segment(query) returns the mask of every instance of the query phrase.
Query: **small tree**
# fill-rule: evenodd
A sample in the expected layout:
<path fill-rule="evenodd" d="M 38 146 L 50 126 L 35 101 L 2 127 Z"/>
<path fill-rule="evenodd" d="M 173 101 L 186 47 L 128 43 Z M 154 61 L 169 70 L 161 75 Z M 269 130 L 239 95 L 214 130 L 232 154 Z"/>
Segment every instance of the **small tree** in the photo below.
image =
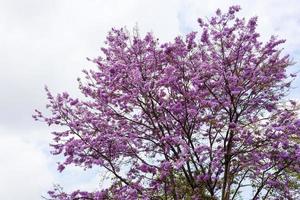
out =
<path fill-rule="evenodd" d="M 205 21 L 199 19 L 200 32 L 191 32 L 184 38 L 176 37 L 174 42 L 170 42 L 160 45 L 157 39 L 149 33 L 143 38 L 131 36 L 124 29 L 112 29 L 106 40 L 106 48 L 102 48 L 103 56 L 91 61 L 97 64 L 98 70 L 85 71 L 85 81 L 79 81 L 79 88 L 86 98 L 80 100 L 71 97 L 65 92 L 54 97 L 46 88 L 50 104 L 46 106 L 51 112 L 51 116 L 44 116 L 38 111 L 34 117 L 51 125 L 65 127 L 64 131 L 53 132 L 53 155 L 62 154 L 65 159 L 58 167 L 59 172 L 72 163 L 85 168 L 97 167 L 107 171 L 114 177 L 109 188 L 98 191 L 88 192 L 76 191 L 68 195 L 58 188 L 48 193 L 52 199 L 176 199 L 219 199 L 226 200 L 244 197 L 252 199 L 299 199 L 299 188 L 295 187 L 300 169 L 300 147 L 298 141 L 300 134 L 300 122 L 297 118 L 297 103 L 285 99 L 294 74 L 287 75 L 286 70 L 291 63 L 289 57 L 282 54 L 282 50 L 277 47 L 285 41 L 272 36 L 266 43 L 259 42 L 259 35 L 256 31 L 257 17 L 247 20 L 238 18 L 234 15 L 240 10 L 240 6 L 232 6 L 225 15 L 218 9 L 216 15 Z M 252 191 L 251 196 L 245 196 L 246 191 Z"/>

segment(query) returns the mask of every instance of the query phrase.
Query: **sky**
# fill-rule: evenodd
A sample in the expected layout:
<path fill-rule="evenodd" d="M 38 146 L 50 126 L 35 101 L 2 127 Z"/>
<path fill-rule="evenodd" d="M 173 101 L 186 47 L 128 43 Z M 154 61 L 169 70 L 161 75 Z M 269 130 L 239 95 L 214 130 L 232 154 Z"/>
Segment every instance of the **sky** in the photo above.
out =
<path fill-rule="evenodd" d="M 243 8 L 239 15 L 248 18 L 252 16 L 259 16 L 258 29 L 264 41 L 273 34 L 287 39 L 284 51 L 290 54 L 296 63 L 290 70 L 295 71 L 299 70 L 300 50 L 300 2 L 296 0 L 283 1 L 275 0 L 242 0 L 238 1 L 228 0 L 130 0 L 17 0 L 0 0 L 0 144 L 0 189 L 1 199 L 8 200 L 26 199 L 37 200 L 41 198 L 53 184 L 59 183 L 68 191 L 78 188 L 92 190 L 100 186 L 99 181 L 103 175 L 97 169 L 84 171 L 74 166 L 62 173 L 56 172 L 56 164 L 60 159 L 49 154 L 51 138 L 51 129 L 40 123 L 34 122 L 31 116 L 36 108 L 45 111 L 46 97 L 43 86 L 47 85 L 53 93 L 67 91 L 74 95 L 78 94 L 76 78 L 82 76 L 81 70 L 95 68 L 93 64 L 87 61 L 86 57 L 93 58 L 99 54 L 107 33 L 113 27 L 126 27 L 131 31 L 137 24 L 141 33 L 151 32 L 163 42 L 171 41 L 176 35 L 183 35 L 193 30 L 198 30 L 197 23 L 197 17 L 210 17 L 218 7 L 226 11 L 230 5 L 238 4 Z M 289 96 L 294 99 L 300 99 L 299 77 L 293 84 L 295 88 Z"/>

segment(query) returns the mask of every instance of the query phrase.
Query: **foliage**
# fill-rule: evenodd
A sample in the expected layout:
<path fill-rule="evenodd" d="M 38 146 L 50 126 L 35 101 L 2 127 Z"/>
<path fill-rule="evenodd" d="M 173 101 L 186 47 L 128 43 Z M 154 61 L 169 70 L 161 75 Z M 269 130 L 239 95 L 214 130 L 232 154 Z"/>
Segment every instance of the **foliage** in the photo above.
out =
<path fill-rule="evenodd" d="M 206 20 L 199 19 L 200 32 L 191 32 L 185 38 L 176 37 L 174 41 L 162 44 L 149 32 L 144 38 L 129 35 L 124 29 L 112 29 L 107 36 L 106 47 L 101 49 L 104 55 L 91 61 L 97 65 L 97 70 L 84 71 L 85 75 L 84 81 L 79 80 L 79 87 L 85 98 L 79 100 L 64 93 L 53 96 L 46 88 L 49 101 L 48 108 L 51 112 L 50 116 L 44 116 L 39 110 L 34 117 L 51 125 L 65 127 L 64 131 L 53 132 L 52 154 L 65 156 L 64 162 L 58 165 L 59 171 L 72 164 L 87 168 L 100 168 L 111 173 L 114 178 L 110 187 L 104 190 L 91 192 L 78 191 L 68 194 L 57 188 L 49 193 L 52 199 L 186 199 L 228 200 L 245 196 L 244 191 L 253 191 L 251 199 L 299 199 L 299 188 L 295 187 L 300 169 L 300 147 L 297 141 L 300 135 L 300 121 L 297 117 L 297 103 L 285 99 L 295 74 L 288 75 L 286 71 L 291 62 L 287 55 L 282 55 L 282 49 L 278 48 L 285 41 L 273 36 L 265 43 L 261 42 L 256 31 L 257 17 L 248 20 L 236 18 L 236 13 L 240 10 L 240 6 L 231 6 L 225 15 L 218 9 L 214 17 Z"/>

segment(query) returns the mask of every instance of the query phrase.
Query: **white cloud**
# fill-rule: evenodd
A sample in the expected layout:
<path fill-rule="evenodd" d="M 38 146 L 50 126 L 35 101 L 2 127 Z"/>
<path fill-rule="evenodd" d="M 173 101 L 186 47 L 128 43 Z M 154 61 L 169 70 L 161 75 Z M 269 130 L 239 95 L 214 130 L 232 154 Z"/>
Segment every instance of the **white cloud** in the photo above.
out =
<path fill-rule="evenodd" d="M 177 10 L 179 9 L 179 1 L 148 1 L 130 0 L 126 1 L 116 0 L 109 1 L 91 0 L 53 0 L 49 1 L 31 0 L 24 1 L 18 0 L 0 0 L 0 41 L 1 45 L 0 52 L 0 89 L 1 93 L 0 100 L 0 151 L 1 164 L 0 169 L 0 188 L 1 199 L 13 200 L 18 199 L 38 199 L 55 183 L 61 183 L 68 192 L 75 188 L 88 189 L 94 189 L 98 187 L 99 176 L 95 176 L 96 171 L 79 172 L 79 168 L 71 168 L 60 174 L 55 171 L 57 158 L 50 156 L 48 146 L 50 134 L 50 129 L 44 129 L 42 125 L 33 121 L 31 116 L 35 108 L 43 109 L 46 96 L 43 89 L 45 83 L 54 91 L 69 91 L 73 94 L 78 94 L 76 78 L 81 75 L 81 68 L 92 68 L 92 64 L 86 61 L 85 57 L 96 57 L 110 28 L 127 26 L 129 30 L 138 24 L 142 33 L 152 31 L 163 40 L 169 40 L 178 34 Z M 168 7 L 172 2 L 173 7 Z"/>
<path fill-rule="evenodd" d="M 55 182 L 60 184 L 64 187 L 64 191 L 69 192 L 79 189 L 83 191 L 95 191 L 101 189 L 106 188 L 110 185 L 112 177 L 110 173 L 108 173 L 102 169 L 96 168 L 84 170 L 81 168 L 77 166 L 73 166 L 71 165 L 66 168 L 62 173 L 58 174 L 56 174 L 55 181 Z"/>
<path fill-rule="evenodd" d="M 151 30 L 163 40 L 173 38 L 178 32 L 178 22 L 176 17 L 179 3 L 175 1 L 144 1 L 133 0 L 123 1 L 119 0 L 105 1 L 93 0 L 85 1 L 53 0 L 49 1 L 29 0 L 25 1 L 11 0 L 0 0 L 0 41 L 1 45 L 0 70 L 4 73 L 0 73 L 0 89 L 1 93 L 0 104 L 0 124 L 7 126 L 32 127 L 30 115 L 35 106 L 41 108 L 44 104 L 45 95 L 43 89 L 45 84 L 55 91 L 67 90 L 75 94 L 77 90 L 76 78 L 81 75 L 81 69 L 94 66 L 87 61 L 85 57 L 95 57 L 99 54 L 107 33 L 111 27 L 120 27 L 127 26 L 129 30 L 138 23 L 142 33 Z M 14 121 L 16 113 L 20 120 Z M 169 7 L 172 2 L 173 8 Z"/>
<path fill-rule="evenodd" d="M 0 129 L 0 156 L 1 160 L 0 171 L 0 189 L 1 199 L 10 200 L 25 199 L 29 199 L 36 200 L 41 199 L 41 195 L 46 192 L 48 188 L 52 185 L 53 180 L 53 176 L 48 168 L 49 160 L 43 152 L 34 144 L 26 141 L 14 134 L 8 134 L 8 130 Z"/>

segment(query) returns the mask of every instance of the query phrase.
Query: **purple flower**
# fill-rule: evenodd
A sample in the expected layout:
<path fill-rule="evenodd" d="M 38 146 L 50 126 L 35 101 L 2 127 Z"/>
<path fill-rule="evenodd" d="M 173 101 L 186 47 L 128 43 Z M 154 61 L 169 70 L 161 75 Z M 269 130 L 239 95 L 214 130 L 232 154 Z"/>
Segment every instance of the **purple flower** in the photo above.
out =
<path fill-rule="evenodd" d="M 90 61 L 98 67 L 93 70 L 83 70 L 84 78 L 77 81 L 83 97 L 74 99 L 66 92 L 54 96 L 45 88 L 48 99 L 46 115 L 36 110 L 35 120 L 44 122 L 54 128 L 51 150 L 52 155 L 60 155 L 62 162 L 58 164 L 58 171 L 62 171 L 71 165 L 75 165 L 84 169 L 93 168 L 100 169 L 108 173 L 111 179 L 106 190 L 85 191 L 77 190 L 67 194 L 59 186 L 49 193 L 50 199 L 64 200 L 81 199 L 103 200 L 108 199 L 153 199 L 170 198 L 185 199 L 220 198 L 229 194 L 229 199 L 234 198 L 233 194 L 245 195 L 244 190 L 236 190 L 241 179 L 241 185 L 252 183 L 248 189 L 260 192 L 257 199 L 266 194 L 269 187 L 273 189 L 265 199 L 298 199 L 297 192 L 286 180 L 293 181 L 292 175 L 300 172 L 300 157 L 298 141 L 300 134 L 300 121 L 296 114 L 297 105 L 293 102 L 284 104 L 291 81 L 287 74 L 291 59 L 281 51 L 284 41 L 275 37 L 264 43 L 256 32 L 257 18 L 244 19 L 234 16 L 240 10 L 240 6 L 231 6 L 226 14 L 218 9 L 214 16 L 206 20 L 199 18 L 199 37 L 194 30 L 185 37 L 177 37 L 172 41 L 162 44 L 149 32 L 144 38 L 135 33 L 131 36 L 125 29 L 113 28 L 108 34 L 101 56 Z M 279 171 L 288 164 L 287 171 Z M 262 185 L 261 192 L 257 190 Z"/>
<path fill-rule="evenodd" d="M 232 129 L 236 128 L 236 123 L 231 122 L 229 125 L 229 128 Z"/>

